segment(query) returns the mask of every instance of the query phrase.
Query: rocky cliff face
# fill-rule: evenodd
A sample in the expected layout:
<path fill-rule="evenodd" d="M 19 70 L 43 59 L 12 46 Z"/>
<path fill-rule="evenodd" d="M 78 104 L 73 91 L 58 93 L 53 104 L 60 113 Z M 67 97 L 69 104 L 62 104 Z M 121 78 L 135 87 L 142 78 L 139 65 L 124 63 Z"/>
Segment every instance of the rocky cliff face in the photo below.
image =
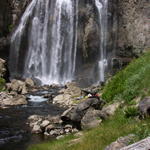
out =
<path fill-rule="evenodd" d="M 109 0 L 108 23 L 108 35 L 107 54 L 109 58 L 115 55 L 121 59 L 128 58 L 132 58 L 139 55 L 143 50 L 150 47 L 149 28 L 149 20 L 150 12 L 149 14 L 150 3 L 146 0 Z M 100 59 L 98 58 L 99 48 L 99 31 L 98 33 L 99 28 L 97 19 L 97 11 L 95 7 L 94 0 L 79 0 L 79 16 L 78 39 L 78 50 L 77 59 L 80 60 L 77 65 L 84 65 L 79 69 L 84 69 L 86 71 L 82 74 L 87 74 L 86 72 L 89 68 L 93 68 L 91 72 L 94 72 L 94 64 L 95 60 Z M 9 40 L 8 35 L 12 32 L 19 20 L 21 15 L 24 11 L 30 0 L 22 0 L 24 1 L 16 0 L 6 0 L 4 1 L 0 1 L 0 27 L 3 31 L 0 31 L 0 56 L 3 58 L 8 58 L 9 48 Z"/>
<path fill-rule="evenodd" d="M 150 10 L 149 12 L 150 6 L 149 0 L 118 0 L 118 5 L 117 3 L 118 9 L 117 7 L 118 19 L 118 38 L 117 42 L 118 46 L 117 51 L 117 55 L 124 57 L 131 57 L 139 55 L 144 49 L 150 48 L 150 37 L 149 30 L 150 26 L 149 24 L 150 20 L 149 15 L 150 17 Z"/>
<path fill-rule="evenodd" d="M 7 40 L 7 36 L 9 33 L 9 28 L 11 24 L 12 19 L 11 18 L 11 4 L 10 0 L 5 0 L 7 1 L 0 1 L 0 30 L 1 28 L 0 33 L 0 56 L 4 58 L 7 54 L 8 55 L 9 48 Z"/>
<path fill-rule="evenodd" d="M 26 7 L 30 1 L 31 0 L 22 0 L 24 1 L 16 0 L 1 0 L 0 3 L 0 29 L 3 29 L 1 30 L 0 31 L 0 57 L 6 59 L 8 59 L 9 53 L 10 37 L 11 32 L 12 32 L 19 20 L 21 15 L 24 11 Z"/>

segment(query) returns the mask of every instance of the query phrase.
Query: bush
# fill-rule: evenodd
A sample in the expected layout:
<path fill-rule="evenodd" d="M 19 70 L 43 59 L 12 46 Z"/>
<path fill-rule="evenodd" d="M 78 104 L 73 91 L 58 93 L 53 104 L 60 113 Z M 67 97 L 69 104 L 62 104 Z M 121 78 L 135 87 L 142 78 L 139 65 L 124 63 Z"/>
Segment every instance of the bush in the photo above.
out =
<path fill-rule="evenodd" d="M 2 91 L 4 89 L 5 85 L 5 79 L 1 78 L 0 79 L 0 91 Z"/>
<path fill-rule="evenodd" d="M 125 117 L 129 118 L 130 117 L 135 117 L 139 115 L 140 114 L 138 109 L 137 108 L 132 106 L 133 107 L 127 107 L 124 112 L 125 113 Z"/>

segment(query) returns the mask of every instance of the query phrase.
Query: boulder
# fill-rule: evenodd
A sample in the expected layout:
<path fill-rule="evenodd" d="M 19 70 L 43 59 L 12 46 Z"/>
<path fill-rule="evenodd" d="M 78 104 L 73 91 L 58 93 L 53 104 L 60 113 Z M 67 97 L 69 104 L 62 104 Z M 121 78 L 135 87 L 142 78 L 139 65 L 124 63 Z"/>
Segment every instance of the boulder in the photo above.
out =
<path fill-rule="evenodd" d="M 118 109 L 121 104 L 121 102 L 117 102 L 112 104 L 111 104 L 107 106 L 104 106 L 103 109 L 102 108 L 100 115 L 101 113 L 101 118 L 104 119 L 106 119 L 110 116 L 114 115 L 115 111 Z"/>
<path fill-rule="evenodd" d="M 100 109 L 103 103 L 103 101 L 101 100 L 99 100 L 95 98 L 90 98 L 85 101 L 78 104 L 77 106 L 73 107 L 72 107 L 67 110 L 61 115 L 61 119 L 65 122 L 74 122 L 78 124 L 79 123 L 80 125 L 80 122 L 83 117 L 86 113 L 89 108 Z"/>
<path fill-rule="evenodd" d="M 35 134 L 42 133 L 42 131 L 39 125 L 35 124 L 37 125 L 34 125 L 32 129 L 32 133 L 37 133 Z"/>
<path fill-rule="evenodd" d="M 81 95 L 81 90 L 77 85 L 75 82 L 70 82 L 72 83 L 67 83 L 66 87 L 67 85 L 67 87 L 66 91 L 63 93 L 69 93 L 73 96 L 77 96 Z"/>
<path fill-rule="evenodd" d="M 82 93 L 80 88 L 76 85 L 77 84 L 73 82 L 71 83 L 67 83 L 66 88 L 60 90 L 59 92 L 60 94 L 56 96 L 53 100 L 54 105 L 55 104 L 58 104 L 62 106 L 67 107 L 74 105 L 73 101 L 75 97 L 77 97 L 81 96 L 81 92 Z"/>
<path fill-rule="evenodd" d="M 6 72 L 7 71 L 5 66 L 6 62 L 6 61 L 0 58 L 0 77 L 4 77 L 4 76 Z"/>
<path fill-rule="evenodd" d="M 111 143 L 110 145 L 105 148 L 105 150 L 119 150 L 124 147 L 128 145 L 131 141 L 132 140 L 133 140 L 135 136 L 132 134 L 129 135 L 124 137 L 122 137 L 118 138 L 115 142 Z"/>
<path fill-rule="evenodd" d="M 53 103 L 56 104 L 58 104 L 66 106 L 70 103 L 71 105 L 71 99 L 72 99 L 70 94 L 62 94 L 57 96 L 53 99 Z"/>
<path fill-rule="evenodd" d="M 34 82 L 31 78 L 27 78 L 25 81 L 26 86 L 31 87 L 35 86 L 34 85 Z"/>
<path fill-rule="evenodd" d="M 150 97 L 148 97 L 144 98 L 141 102 L 140 100 L 138 107 L 140 112 L 143 117 L 150 116 Z"/>
<path fill-rule="evenodd" d="M 45 128 L 45 132 L 49 132 L 53 129 L 55 129 L 55 125 L 51 124 L 49 125 Z"/>
<path fill-rule="evenodd" d="M 19 95 L 17 96 L 12 99 L 12 101 L 11 105 L 26 105 L 27 103 L 26 97 L 22 95 Z"/>
<path fill-rule="evenodd" d="M 150 137 L 147 137 L 147 138 L 135 143 L 125 147 L 124 147 L 119 150 L 149 150 L 150 148 Z"/>
<path fill-rule="evenodd" d="M 25 82 L 18 80 L 15 79 L 10 82 L 12 83 L 7 83 L 6 86 L 8 91 L 14 91 L 18 93 L 19 94 L 26 94 L 27 92 L 27 90 Z"/>
<path fill-rule="evenodd" d="M 81 128 L 84 129 L 88 129 L 93 128 L 99 126 L 102 121 L 102 119 L 100 117 L 100 110 L 96 110 L 93 108 L 89 108 L 91 109 L 88 109 L 86 113 L 83 117 L 81 121 Z"/>
<path fill-rule="evenodd" d="M 40 127 L 43 128 L 44 128 L 50 124 L 51 123 L 47 120 L 45 120 L 41 123 Z"/>
<path fill-rule="evenodd" d="M 28 120 L 31 122 L 35 122 L 43 119 L 43 117 L 38 115 L 32 115 L 28 117 Z"/>
<path fill-rule="evenodd" d="M 12 106 L 19 105 L 23 105 L 27 104 L 27 101 L 25 96 L 21 95 L 16 95 L 14 96 L 6 92 L 0 92 L 0 105 L 3 106 Z"/>

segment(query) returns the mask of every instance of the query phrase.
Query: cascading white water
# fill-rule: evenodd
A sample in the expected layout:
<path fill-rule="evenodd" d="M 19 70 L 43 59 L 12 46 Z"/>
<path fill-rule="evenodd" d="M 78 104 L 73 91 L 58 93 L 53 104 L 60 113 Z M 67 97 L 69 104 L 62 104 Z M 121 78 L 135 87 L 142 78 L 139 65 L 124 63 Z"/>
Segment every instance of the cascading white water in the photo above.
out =
<path fill-rule="evenodd" d="M 62 84 L 72 80 L 74 76 L 75 71 L 76 59 L 77 29 L 78 21 L 77 15 L 77 1 L 71 0 L 32 0 L 28 7 L 24 13 L 18 27 L 14 33 L 11 40 L 10 65 L 10 72 L 13 72 L 12 77 L 15 76 L 19 72 L 20 68 L 23 68 L 21 74 L 25 77 L 33 77 L 37 78 L 41 80 L 43 84 L 48 84 L 57 83 Z M 27 46 L 25 49 L 25 53 L 22 49 L 24 41 Z M 20 63 L 19 59 L 23 59 Z"/>
<path fill-rule="evenodd" d="M 100 58 L 98 63 L 99 69 L 99 78 L 100 82 L 104 82 L 105 80 L 105 69 L 107 65 L 106 50 L 107 34 L 107 14 L 108 0 L 95 0 L 95 4 L 98 11 L 99 22 L 100 30 L 100 47 L 99 45 L 100 53 Z"/>

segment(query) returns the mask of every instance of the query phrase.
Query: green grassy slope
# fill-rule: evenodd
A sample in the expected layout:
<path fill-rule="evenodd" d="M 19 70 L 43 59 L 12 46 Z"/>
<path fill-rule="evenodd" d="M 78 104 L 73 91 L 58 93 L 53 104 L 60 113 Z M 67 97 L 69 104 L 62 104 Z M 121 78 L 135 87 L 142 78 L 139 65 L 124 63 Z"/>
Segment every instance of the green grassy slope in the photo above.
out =
<path fill-rule="evenodd" d="M 124 100 L 128 102 L 132 100 L 134 98 L 138 96 L 144 96 L 150 93 L 150 52 L 147 52 L 141 57 L 135 60 L 126 67 L 126 68 L 115 75 L 104 88 L 102 98 L 107 101 L 109 102 L 115 100 Z"/>

